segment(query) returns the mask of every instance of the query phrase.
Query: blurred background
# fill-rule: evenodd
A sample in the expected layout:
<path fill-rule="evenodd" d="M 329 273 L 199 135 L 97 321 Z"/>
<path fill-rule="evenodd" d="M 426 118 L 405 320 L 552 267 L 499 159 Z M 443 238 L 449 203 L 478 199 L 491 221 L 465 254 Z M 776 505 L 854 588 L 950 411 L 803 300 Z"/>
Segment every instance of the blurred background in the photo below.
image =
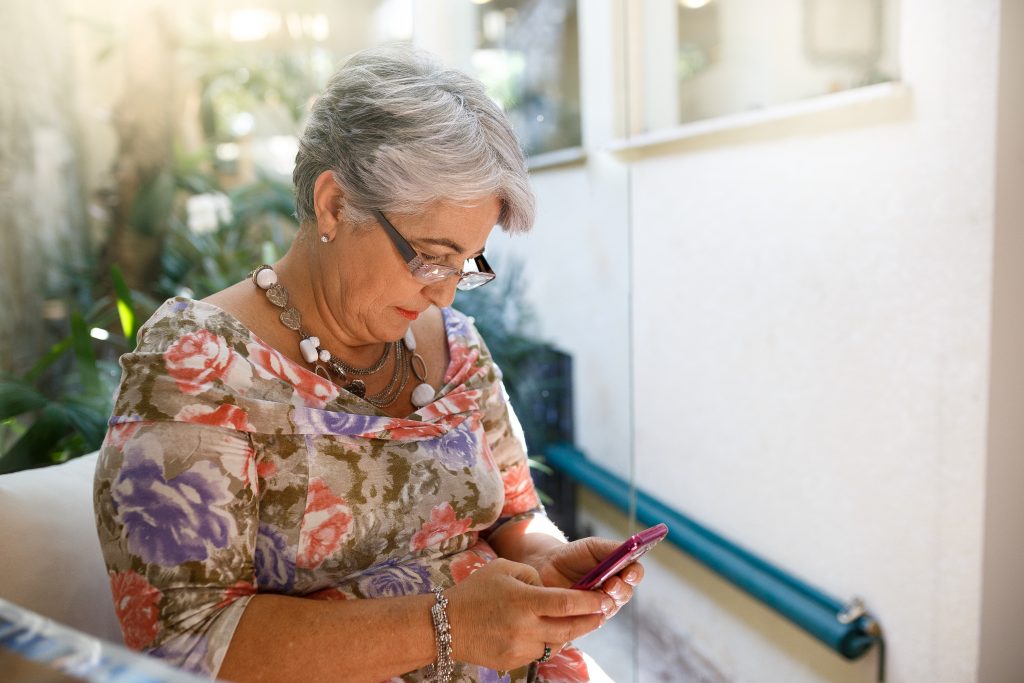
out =
<path fill-rule="evenodd" d="M 96 450 L 133 332 L 166 296 L 208 296 L 283 253 L 296 229 L 290 177 L 299 133 L 311 102 L 335 68 L 358 49 L 392 42 L 411 42 L 481 79 L 514 123 L 528 157 L 540 213 L 529 236 L 491 238 L 498 284 L 459 297 L 456 306 L 474 315 L 505 371 L 553 515 L 571 535 L 626 536 L 644 525 L 649 500 L 765 563 L 733 573 L 692 539 L 672 538 L 648 557 L 648 580 L 624 613 L 581 643 L 616 681 L 876 681 L 884 638 L 887 681 L 1010 681 L 1020 676 L 1024 569 L 1024 304 L 1024 4 L 1013 0 L 451 0 L 14 0 L 0 5 L 0 455 L 0 472 L 56 463 Z M 834 613 L 824 626 L 757 582 L 781 571 Z M 844 617 L 860 629 L 859 647 L 836 639 Z M 551 454 L 555 443 L 571 443 L 571 468 Z"/>

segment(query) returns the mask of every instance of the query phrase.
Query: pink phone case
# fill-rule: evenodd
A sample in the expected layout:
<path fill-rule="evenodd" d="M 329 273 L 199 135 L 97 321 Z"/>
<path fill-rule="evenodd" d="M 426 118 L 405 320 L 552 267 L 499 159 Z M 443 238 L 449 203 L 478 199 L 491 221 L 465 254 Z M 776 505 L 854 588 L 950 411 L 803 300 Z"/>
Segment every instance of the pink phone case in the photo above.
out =
<path fill-rule="evenodd" d="M 646 553 L 665 537 L 668 532 L 668 528 L 665 524 L 661 523 L 640 532 L 629 538 L 617 548 L 600 563 L 571 587 L 575 589 L 590 590 L 600 587 L 609 578 Z"/>

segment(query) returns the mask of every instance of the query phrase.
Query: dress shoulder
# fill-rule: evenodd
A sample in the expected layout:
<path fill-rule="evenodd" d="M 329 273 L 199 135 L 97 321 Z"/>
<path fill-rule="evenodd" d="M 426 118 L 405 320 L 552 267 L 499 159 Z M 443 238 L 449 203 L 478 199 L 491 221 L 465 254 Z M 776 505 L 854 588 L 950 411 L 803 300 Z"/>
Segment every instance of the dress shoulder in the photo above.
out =
<path fill-rule="evenodd" d="M 246 342 L 251 336 L 251 332 L 235 317 L 211 304 L 182 297 L 175 297 L 164 302 L 139 329 L 136 353 L 163 353 L 184 335 L 203 331 L 220 336 L 233 345 Z"/>

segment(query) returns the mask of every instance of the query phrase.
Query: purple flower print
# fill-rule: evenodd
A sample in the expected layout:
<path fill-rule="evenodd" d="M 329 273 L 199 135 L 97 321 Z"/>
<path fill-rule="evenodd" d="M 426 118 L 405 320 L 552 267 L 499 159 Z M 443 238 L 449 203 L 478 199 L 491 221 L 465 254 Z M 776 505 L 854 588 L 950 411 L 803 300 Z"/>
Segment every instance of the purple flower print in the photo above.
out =
<path fill-rule="evenodd" d="M 170 480 L 166 479 L 160 464 L 141 455 L 141 449 L 137 448 L 126 454 L 125 464 L 114 483 L 111 493 L 120 520 L 125 527 L 128 549 L 145 563 L 166 566 L 176 566 L 192 560 L 207 560 L 212 548 L 225 548 L 236 533 L 235 520 L 223 508 L 233 499 L 228 489 L 229 478 L 210 462 L 200 462 Z"/>
<path fill-rule="evenodd" d="M 255 572 L 258 586 L 263 590 L 286 592 L 292 589 L 295 577 L 295 564 L 289 556 L 286 541 L 282 534 L 273 527 L 265 523 L 260 523 L 254 556 Z"/>
<path fill-rule="evenodd" d="M 449 470 L 459 470 L 465 467 L 471 467 L 475 465 L 480 447 L 477 436 L 470 428 L 468 420 L 441 437 L 424 443 L 424 447 L 434 453 L 438 461 Z"/>
<path fill-rule="evenodd" d="M 378 431 L 385 428 L 391 419 L 385 418 L 308 408 L 297 408 L 293 413 L 292 417 L 297 433 L 327 434 L 338 435 L 356 435 Z"/>
<path fill-rule="evenodd" d="M 208 647 L 209 643 L 206 637 L 196 635 L 182 634 L 171 638 L 158 647 L 149 651 L 150 655 L 157 657 L 176 667 L 201 675 L 207 675 L 211 673 L 207 659 Z"/>
<path fill-rule="evenodd" d="M 442 310 L 446 334 L 447 338 L 458 337 L 465 338 L 470 340 L 475 339 L 475 335 L 472 330 L 471 324 L 467 316 L 460 312 L 450 307 Z"/>
<path fill-rule="evenodd" d="M 496 671 L 482 667 L 478 667 L 478 677 L 477 679 L 479 683 L 510 683 L 510 674 L 507 673 L 503 675 Z"/>
<path fill-rule="evenodd" d="M 361 590 L 370 598 L 386 597 L 397 597 L 406 595 L 421 594 L 430 590 L 429 575 L 426 568 L 417 564 L 401 565 L 393 560 L 370 569 L 360 578 L 359 585 Z"/>

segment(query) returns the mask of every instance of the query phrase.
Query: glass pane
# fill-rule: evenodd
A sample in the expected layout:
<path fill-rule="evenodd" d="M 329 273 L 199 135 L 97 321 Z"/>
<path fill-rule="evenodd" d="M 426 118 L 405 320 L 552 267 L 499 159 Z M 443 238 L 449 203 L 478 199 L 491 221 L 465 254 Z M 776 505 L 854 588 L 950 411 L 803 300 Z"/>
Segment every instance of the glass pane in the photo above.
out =
<path fill-rule="evenodd" d="M 247 183 L 262 173 L 290 182 L 297 146 L 297 134 L 307 107 L 340 63 L 360 49 L 387 43 L 411 42 L 413 26 L 412 0 L 381 0 L 340 4 L 323 1 L 304 2 L 300 7 L 283 0 L 274 2 L 225 4 L 201 16 L 219 49 L 200 52 L 194 62 L 201 68 L 193 84 L 200 103 L 204 136 L 216 142 L 215 162 L 222 181 L 229 186 Z"/>
<path fill-rule="evenodd" d="M 579 50 L 577 7 L 575 0 L 504 0 L 478 1 L 461 0 L 447 3 L 419 2 L 420 17 L 429 12 L 431 17 L 417 23 L 416 43 L 440 55 L 448 62 L 466 70 L 484 83 L 490 94 L 506 111 L 528 155 L 581 146 Z"/>
<path fill-rule="evenodd" d="M 629 29 L 634 41 L 629 54 L 631 78 L 642 87 L 634 95 L 628 133 L 640 133 L 730 114 L 759 110 L 785 103 L 898 79 L 899 75 L 897 30 L 899 0 L 782 0 L 768 4 L 744 0 L 654 0 L 630 5 Z"/>
<path fill-rule="evenodd" d="M 477 41 L 471 60 L 474 71 L 504 108 L 521 138 L 526 152 L 531 155 L 580 145 L 579 74 L 576 4 L 574 0 L 539 1 L 497 0 L 477 6 Z"/>

